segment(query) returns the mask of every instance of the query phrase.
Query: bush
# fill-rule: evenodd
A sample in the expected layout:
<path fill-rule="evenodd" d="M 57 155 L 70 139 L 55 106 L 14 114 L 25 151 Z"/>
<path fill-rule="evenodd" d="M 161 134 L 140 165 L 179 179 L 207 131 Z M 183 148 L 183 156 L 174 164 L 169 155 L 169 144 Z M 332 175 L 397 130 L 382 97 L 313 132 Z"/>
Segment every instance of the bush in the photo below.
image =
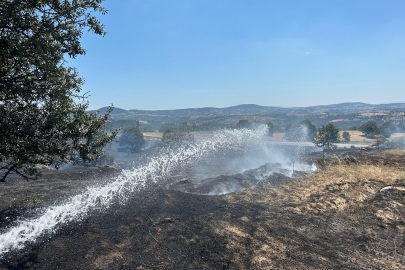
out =
<path fill-rule="evenodd" d="M 170 130 L 172 129 L 168 129 L 163 133 L 162 140 L 162 141 L 169 142 L 181 141 L 186 140 L 192 140 L 193 138 L 194 137 L 190 134 L 183 132 L 177 132 Z"/>
<path fill-rule="evenodd" d="M 317 130 L 315 125 L 312 124 L 310 120 L 305 120 L 301 121 L 297 124 L 293 126 L 286 126 L 286 130 L 285 139 L 291 141 L 312 141 L 315 135 Z"/>
<path fill-rule="evenodd" d="M 127 127 L 123 128 L 123 133 L 121 137 L 120 138 L 119 145 L 122 146 L 126 146 L 130 152 L 140 152 L 142 147 L 142 146 L 145 142 L 143 135 L 140 131 L 138 127 Z"/>
<path fill-rule="evenodd" d="M 249 120 L 242 119 L 241 121 L 240 119 L 236 126 L 238 129 L 245 128 L 251 128 L 251 122 L 250 124 Z"/>
<path fill-rule="evenodd" d="M 344 131 L 342 135 L 344 143 L 345 142 L 349 142 L 350 141 L 350 137 L 351 137 L 349 133 L 346 131 Z"/>
<path fill-rule="evenodd" d="M 273 137 L 274 129 L 274 124 L 272 122 L 268 122 L 266 123 L 268 130 L 268 135 L 269 137 Z"/>
<path fill-rule="evenodd" d="M 353 126 L 348 127 L 348 130 L 357 130 L 358 129 L 357 126 L 353 125 Z"/>

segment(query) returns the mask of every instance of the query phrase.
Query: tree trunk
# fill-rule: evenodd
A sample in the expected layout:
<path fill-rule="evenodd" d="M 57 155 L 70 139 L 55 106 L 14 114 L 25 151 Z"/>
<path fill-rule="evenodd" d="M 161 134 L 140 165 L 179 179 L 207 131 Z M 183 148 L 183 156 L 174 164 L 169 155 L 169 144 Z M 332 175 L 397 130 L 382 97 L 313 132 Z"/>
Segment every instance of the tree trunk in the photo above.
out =
<path fill-rule="evenodd" d="M 0 182 L 7 182 L 5 181 L 9 173 L 14 169 L 15 165 L 14 165 L 10 167 L 5 174 L 0 180 Z"/>

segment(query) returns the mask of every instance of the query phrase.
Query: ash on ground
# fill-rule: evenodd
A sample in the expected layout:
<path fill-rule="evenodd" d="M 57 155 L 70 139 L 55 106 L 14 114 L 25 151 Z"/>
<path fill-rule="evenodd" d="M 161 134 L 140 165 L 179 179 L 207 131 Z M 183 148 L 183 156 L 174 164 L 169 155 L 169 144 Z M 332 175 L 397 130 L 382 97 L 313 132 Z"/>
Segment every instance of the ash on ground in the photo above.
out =
<path fill-rule="evenodd" d="M 262 187 L 265 183 L 273 185 L 277 185 L 291 180 L 298 176 L 303 176 L 309 172 L 303 171 L 293 171 L 285 169 L 280 163 L 266 163 L 258 168 L 242 171 L 244 172 L 228 175 L 220 175 L 215 177 L 199 180 L 190 175 L 185 174 L 181 175 L 175 175 L 171 176 L 166 185 L 167 189 L 180 191 L 188 193 L 207 195 L 221 195 L 239 191 L 249 188 Z"/>

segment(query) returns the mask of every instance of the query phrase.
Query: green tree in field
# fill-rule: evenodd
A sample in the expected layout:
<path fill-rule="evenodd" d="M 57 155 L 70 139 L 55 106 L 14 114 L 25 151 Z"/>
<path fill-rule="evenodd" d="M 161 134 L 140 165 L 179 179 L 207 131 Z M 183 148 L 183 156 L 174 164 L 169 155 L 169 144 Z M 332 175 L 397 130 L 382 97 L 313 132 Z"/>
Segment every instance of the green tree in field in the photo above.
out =
<path fill-rule="evenodd" d="M 139 152 L 140 152 L 142 147 L 145 143 L 144 137 L 142 133 L 140 131 L 138 127 L 134 126 L 132 127 L 124 127 L 122 130 L 122 134 L 119 140 L 119 145 L 128 147 L 129 151 L 134 153 Z"/>
<path fill-rule="evenodd" d="M 350 141 L 350 137 L 351 137 L 349 133 L 350 132 L 344 131 L 342 135 L 342 137 L 345 142 L 349 142 Z"/>
<path fill-rule="evenodd" d="M 300 125 L 305 127 L 307 132 L 305 140 L 308 141 L 312 141 L 317 131 L 317 129 L 315 125 L 309 120 L 308 119 L 306 120 L 300 121 Z"/>
<path fill-rule="evenodd" d="M 93 16 L 92 12 L 106 13 L 106 9 L 99 5 L 103 0 L 78 0 L 72 1 L 50 0 L 0 0 L 0 181 L 4 182 L 12 172 L 27 179 L 34 178 L 41 173 L 36 169 L 35 164 L 53 165 L 57 168 L 63 162 L 92 162 L 103 154 L 103 147 L 115 137 L 116 133 L 108 134 L 102 131 L 106 123 L 111 107 L 104 116 L 93 113 L 85 113 L 89 103 L 83 101 L 88 94 L 80 94 L 83 81 L 74 68 L 67 66 L 65 56 L 73 58 L 85 54 L 85 49 L 81 46 L 80 39 L 85 28 L 98 35 L 105 35 L 104 26 Z"/>
<path fill-rule="evenodd" d="M 287 129 L 286 130 L 285 139 L 292 141 L 312 141 L 314 137 L 317 130 L 315 125 L 313 125 L 311 121 L 307 119 L 307 120 L 300 121 L 299 123 Z"/>
<path fill-rule="evenodd" d="M 274 124 L 271 122 L 267 122 L 266 124 L 268 129 L 268 133 L 269 137 L 273 137 L 274 131 Z"/>
<path fill-rule="evenodd" d="M 322 125 L 322 127 L 318 129 L 318 130 L 313 140 L 313 142 L 316 146 L 324 148 L 323 149 L 323 157 L 324 159 L 324 154 L 325 148 L 330 149 L 333 145 L 335 143 L 339 141 L 340 137 L 339 132 L 339 128 L 337 128 L 334 124 L 330 122 L 326 126 Z"/>
<path fill-rule="evenodd" d="M 177 131 L 180 132 L 191 132 L 193 131 L 193 127 L 192 126 L 187 124 L 188 123 L 183 123 L 179 125 L 178 124 Z"/>
<path fill-rule="evenodd" d="M 162 137 L 162 141 L 171 143 L 175 142 L 179 142 L 185 140 L 193 140 L 194 137 L 191 134 L 184 132 L 173 131 L 173 130 L 169 128 L 164 132 Z"/>
<path fill-rule="evenodd" d="M 241 119 L 237 124 L 237 128 L 250 128 L 251 126 L 251 122 L 250 124 L 249 120 Z"/>
<path fill-rule="evenodd" d="M 173 131 L 173 130 L 169 128 L 167 129 L 163 132 L 162 139 L 162 141 L 170 142 L 171 141 L 176 141 L 179 136 L 178 133 Z"/>
<path fill-rule="evenodd" d="M 357 130 L 358 129 L 356 125 L 355 125 L 348 127 L 348 130 Z"/>
<path fill-rule="evenodd" d="M 365 123 L 364 123 L 359 127 L 359 131 L 360 131 L 365 134 L 366 137 L 373 138 L 377 136 L 381 135 L 381 131 L 379 126 L 378 125 L 375 121 L 369 121 Z"/>

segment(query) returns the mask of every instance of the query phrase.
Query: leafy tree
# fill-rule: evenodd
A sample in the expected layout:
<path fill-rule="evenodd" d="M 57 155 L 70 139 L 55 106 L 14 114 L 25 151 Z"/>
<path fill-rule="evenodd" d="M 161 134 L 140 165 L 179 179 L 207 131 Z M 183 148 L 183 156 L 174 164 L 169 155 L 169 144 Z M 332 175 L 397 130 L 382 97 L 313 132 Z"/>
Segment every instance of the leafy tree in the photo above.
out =
<path fill-rule="evenodd" d="M 358 129 L 356 125 L 355 125 L 348 127 L 348 130 L 357 130 Z"/>
<path fill-rule="evenodd" d="M 120 138 L 119 143 L 120 146 L 127 146 L 130 151 L 131 152 L 135 153 L 136 152 L 140 152 L 142 147 L 145 143 L 144 137 L 142 133 L 140 131 L 138 127 L 134 126 L 132 127 L 125 127 L 122 129 L 123 133 Z"/>
<path fill-rule="evenodd" d="M 367 122 L 362 124 L 359 128 L 359 130 L 365 134 L 367 138 L 368 137 L 373 138 L 380 135 L 381 133 L 380 127 L 378 125 L 375 121 L 369 121 Z"/>
<path fill-rule="evenodd" d="M 350 137 L 351 137 L 349 133 L 346 131 L 344 131 L 342 135 L 343 139 L 345 142 L 349 142 L 350 141 Z"/>
<path fill-rule="evenodd" d="M 267 122 L 266 124 L 268 129 L 268 133 L 269 137 L 273 137 L 274 129 L 274 124 L 271 122 Z"/>
<path fill-rule="evenodd" d="M 177 131 L 180 132 L 191 132 L 193 131 L 193 127 L 189 125 L 186 124 L 188 123 L 182 123 L 184 124 L 180 124 L 177 128 Z"/>
<path fill-rule="evenodd" d="M 339 132 L 339 128 L 337 128 L 334 124 L 330 122 L 326 126 L 322 125 L 322 127 L 318 129 L 318 130 L 313 140 L 313 142 L 316 146 L 324 148 L 323 149 L 323 159 L 324 157 L 324 152 L 325 148 L 329 149 L 334 145 L 332 144 L 338 142 L 340 137 Z"/>
<path fill-rule="evenodd" d="M 173 131 L 170 128 L 166 129 L 163 133 L 162 137 L 162 141 L 166 141 L 173 140 L 175 136 Z"/>
<path fill-rule="evenodd" d="M 317 131 L 317 130 L 316 126 L 309 120 L 308 119 L 304 120 L 299 123 L 301 126 L 305 126 L 307 131 L 306 141 L 312 141 Z"/>
<path fill-rule="evenodd" d="M 193 136 L 184 132 L 177 132 L 170 129 L 168 129 L 163 133 L 162 140 L 162 141 L 167 142 L 176 142 L 184 140 L 192 140 L 193 138 Z"/>
<path fill-rule="evenodd" d="M 111 107 L 104 116 L 97 113 L 85 113 L 89 103 L 83 101 L 87 94 L 80 95 L 83 80 L 73 68 L 66 66 L 65 55 L 74 58 L 78 55 L 84 55 L 85 51 L 79 42 L 84 28 L 98 35 L 104 35 L 103 25 L 92 15 L 92 11 L 106 13 L 106 9 L 100 6 L 101 0 L 50 1 L 42 0 L 5 0 L 0 2 L 0 181 L 4 182 L 11 172 L 28 179 L 41 175 L 34 164 L 54 165 L 57 169 L 62 162 L 92 162 L 102 154 L 102 148 L 116 136 L 115 132 L 109 135 L 101 131 L 106 124 Z"/>
<path fill-rule="evenodd" d="M 285 137 L 287 140 L 294 141 L 312 141 L 315 135 L 316 131 L 317 130 L 315 125 L 313 125 L 311 121 L 307 119 L 307 120 L 300 121 L 299 123 L 295 125 L 290 127 L 286 132 Z"/>
<path fill-rule="evenodd" d="M 237 124 L 237 128 L 250 128 L 251 126 L 251 122 L 250 124 L 249 120 L 241 119 Z"/>

